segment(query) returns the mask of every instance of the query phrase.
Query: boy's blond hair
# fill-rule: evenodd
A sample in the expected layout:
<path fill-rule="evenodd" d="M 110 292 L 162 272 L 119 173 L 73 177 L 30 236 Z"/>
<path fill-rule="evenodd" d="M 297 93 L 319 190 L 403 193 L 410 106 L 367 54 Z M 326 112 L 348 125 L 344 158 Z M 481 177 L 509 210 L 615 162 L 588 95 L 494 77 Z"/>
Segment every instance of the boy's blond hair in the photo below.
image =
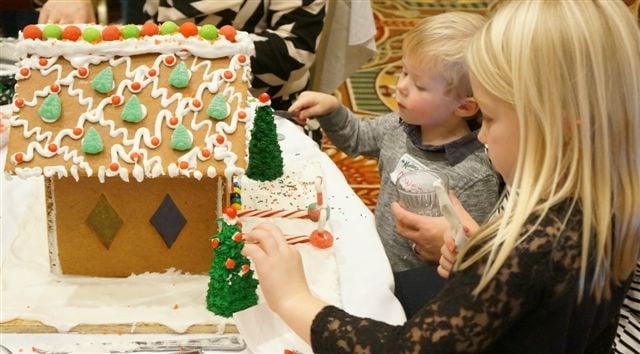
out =
<path fill-rule="evenodd" d="M 537 0 L 508 2 L 501 6 L 487 25 L 470 43 L 468 57 L 470 71 L 489 92 L 514 107 L 518 121 L 519 151 L 512 187 L 517 196 L 509 199 L 505 211 L 480 230 L 460 253 L 463 268 L 487 255 L 488 263 L 476 292 L 480 291 L 496 274 L 522 238 L 528 235 L 523 228 L 528 218 L 535 215 L 539 222 L 551 207 L 565 200 L 572 200 L 582 208 L 583 223 L 581 232 L 582 248 L 580 263 L 580 295 L 590 291 L 598 298 L 608 296 L 611 284 L 619 284 L 630 275 L 638 260 L 640 243 L 640 32 L 636 20 L 622 2 L 606 0 L 576 1 Z M 480 250 L 464 257 L 474 245 Z"/>
<path fill-rule="evenodd" d="M 423 67 L 428 67 L 443 76 L 447 82 L 446 91 L 452 98 L 460 99 L 473 96 L 464 59 L 465 50 L 471 37 L 486 23 L 486 19 L 481 15 L 467 12 L 449 12 L 428 17 L 419 22 L 417 26 L 407 32 L 403 41 L 403 57 L 413 61 Z"/>

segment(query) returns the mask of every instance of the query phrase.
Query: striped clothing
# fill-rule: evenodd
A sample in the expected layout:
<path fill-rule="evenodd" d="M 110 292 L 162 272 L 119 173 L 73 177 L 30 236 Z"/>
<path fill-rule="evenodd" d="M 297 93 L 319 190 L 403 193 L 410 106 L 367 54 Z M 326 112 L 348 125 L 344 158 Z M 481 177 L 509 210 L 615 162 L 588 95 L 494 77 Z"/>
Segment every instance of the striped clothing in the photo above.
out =
<path fill-rule="evenodd" d="M 200 0 L 146 0 L 144 12 L 156 22 L 173 21 L 178 22 L 193 21 L 199 24 L 214 24 L 219 28 L 224 25 L 232 25 L 237 29 L 251 33 L 255 46 L 255 55 L 252 60 L 253 81 L 254 95 L 266 91 L 272 96 L 272 106 L 276 109 L 286 109 L 300 92 L 307 88 L 310 76 L 309 69 L 314 61 L 321 31 L 324 24 L 326 0 L 228 0 L 222 1 Z"/>
<path fill-rule="evenodd" d="M 640 354 L 640 263 L 639 261 L 634 272 L 633 279 L 621 309 L 617 333 L 614 344 L 614 349 L 615 353 L 628 354 Z"/>

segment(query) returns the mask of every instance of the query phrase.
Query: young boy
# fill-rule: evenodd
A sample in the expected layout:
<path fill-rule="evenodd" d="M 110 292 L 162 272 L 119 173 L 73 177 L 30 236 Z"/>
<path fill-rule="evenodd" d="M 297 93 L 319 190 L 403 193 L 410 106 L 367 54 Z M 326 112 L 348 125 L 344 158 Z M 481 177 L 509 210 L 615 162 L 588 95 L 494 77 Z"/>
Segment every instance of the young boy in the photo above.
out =
<path fill-rule="evenodd" d="M 413 244 L 397 233 L 390 205 L 397 200 L 396 179 L 400 172 L 417 169 L 429 170 L 447 179 L 449 188 L 453 190 L 474 219 L 480 223 L 490 214 L 498 199 L 499 181 L 486 156 L 483 145 L 477 140 L 479 108 L 472 95 L 468 74 L 465 67 L 463 57 L 467 43 L 473 34 L 484 25 L 485 19 L 481 15 L 461 12 L 450 12 L 426 18 L 407 34 L 403 43 L 402 74 L 397 83 L 396 95 L 399 111 L 369 120 L 358 119 L 331 95 L 313 92 L 303 92 L 290 108 L 291 112 L 298 112 L 300 121 L 317 116 L 322 128 L 336 146 L 349 155 L 366 155 L 378 158 L 381 186 L 375 213 L 377 228 L 394 273 L 425 266 L 423 260 L 437 262 L 443 233 L 433 233 L 430 237 L 437 254 L 420 257 L 412 248 Z"/>

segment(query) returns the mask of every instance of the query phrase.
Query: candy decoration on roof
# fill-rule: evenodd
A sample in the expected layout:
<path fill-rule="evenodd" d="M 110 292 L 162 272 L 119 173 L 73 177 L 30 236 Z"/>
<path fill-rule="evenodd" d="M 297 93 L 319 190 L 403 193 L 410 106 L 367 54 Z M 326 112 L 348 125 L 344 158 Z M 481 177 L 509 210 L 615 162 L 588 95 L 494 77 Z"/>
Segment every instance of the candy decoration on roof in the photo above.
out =
<path fill-rule="evenodd" d="M 218 30 L 215 26 L 210 24 L 206 24 L 201 27 L 199 33 L 200 36 L 205 39 L 210 40 L 216 39 L 218 36 Z"/>
<path fill-rule="evenodd" d="M 182 124 L 178 124 L 171 137 L 171 147 L 175 150 L 182 151 L 189 150 L 192 146 L 192 138 L 189 131 Z"/>
<path fill-rule="evenodd" d="M 146 115 L 146 110 L 144 106 L 140 102 L 137 96 L 133 94 L 125 104 L 123 109 L 121 115 L 122 120 L 128 122 L 133 123 L 137 123 L 144 119 Z"/>
<path fill-rule="evenodd" d="M 178 88 L 184 88 L 188 86 L 190 77 L 190 73 L 186 66 L 185 62 L 180 62 L 172 71 L 169 77 L 169 82 L 173 87 Z"/>
<path fill-rule="evenodd" d="M 221 120 L 227 117 L 230 112 L 230 108 L 226 100 L 222 94 L 216 94 L 213 99 L 210 103 L 207 109 L 207 115 L 214 119 Z"/>
<path fill-rule="evenodd" d="M 91 83 L 92 88 L 101 93 L 107 93 L 112 90 L 115 86 L 114 77 L 111 67 L 105 67 L 100 73 L 99 72 Z"/>
<path fill-rule="evenodd" d="M 44 27 L 43 32 L 43 38 L 46 39 L 61 39 L 62 37 L 62 31 L 61 27 L 55 24 L 49 24 Z"/>
<path fill-rule="evenodd" d="M 236 29 L 233 26 L 229 25 L 225 25 L 220 28 L 218 32 L 231 42 L 235 42 L 236 41 L 235 37 L 237 33 Z"/>
<path fill-rule="evenodd" d="M 104 144 L 102 139 L 100 135 L 94 127 L 90 127 L 85 136 L 82 140 L 81 145 L 83 151 L 87 154 L 98 154 L 104 150 Z"/>
<path fill-rule="evenodd" d="M 61 101 L 58 95 L 53 92 L 46 97 L 38 111 L 39 115 L 41 116 L 42 120 L 48 123 L 52 123 L 58 120 L 61 114 Z"/>
<path fill-rule="evenodd" d="M 31 24 L 24 27 L 23 31 L 22 31 L 24 39 L 39 39 L 39 40 L 43 39 L 43 33 L 41 29 L 36 25 Z"/>
<path fill-rule="evenodd" d="M 101 41 L 101 32 L 97 29 L 93 27 L 86 27 L 82 32 L 82 36 L 84 40 L 90 43 L 94 43 L 99 41 L 100 39 Z"/>
<path fill-rule="evenodd" d="M 236 312 L 246 309 L 257 304 L 258 298 L 256 291 L 258 282 L 254 277 L 254 271 L 249 268 L 250 260 L 240 253 L 244 245 L 244 240 L 241 236 L 241 229 L 237 221 L 237 213 L 235 209 L 229 207 L 224 210 L 224 216 L 221 220 L 221 225 L 219 233 L 209 238 L 213 248 L 215 242 L 214 253 L 209 271 L 210 279 L 206 298 L 207 304 L 207 309 L 215 314 L 228 318 Z"/>
<path fill-rule="evenodd" d="M 178 31 L 178 27 L 175 22 L 169 21 L 168 21 L 163 23 L 160 27 L 160 34 L 165 35 L 176 33 Z"/>
<path fill-rule="evenodd" d="M 270 99 L 267 93 L 259 94 L 259 100 L 262 104 L 256 110 L 253 127 L 251 131 L 251 139 L 249 143 L 249 157 L 248 166 L 246 172 L 247 177 L 257 181 L 273 181 L 283 175 L 283 162 L 282 153 L 277 136 L 276 127 L 273 115 L 273 110 L 268 103 Z"/>
<path fill-rule="evenodd" d="M 130 24 L 122 27 L 121 31 L 123 39 L 138 38 L 140 37 L 140 30 L 137 25 Z"/>
<path fill-rule="evenodd" d="M 65 40 L 76 41 L 82 36 L 82 32 L 78 26 L 72 25 L 68 25 L 63 29 L 62 34 L 62 39 Z"/>

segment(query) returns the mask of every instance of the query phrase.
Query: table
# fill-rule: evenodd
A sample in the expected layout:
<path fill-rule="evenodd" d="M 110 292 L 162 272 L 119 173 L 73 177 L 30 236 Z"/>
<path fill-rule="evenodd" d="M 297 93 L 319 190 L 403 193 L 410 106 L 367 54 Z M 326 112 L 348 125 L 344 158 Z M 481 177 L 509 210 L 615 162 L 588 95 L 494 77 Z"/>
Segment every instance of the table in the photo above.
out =
<path fill-rule="evenodd" d="M 326 182 L 327 201 L 331 209 L 330 227 L 337 236 L 334 248 L 339 273 L 343 308 L 351 313 L 395 324 L 403 323 L 405 319 L 401 305 L 393 295 L 393 279 L 390 267 L 376 231 L 373 216 L 351 189 L 335 164 L 296 126 L 286 120 L 277 118 L 278 131 L 286 138 L 280 142 L 285 162 L 297 159 L 319 159 Z M 86 288 L 104 286 L 103 280 L 74 278 L 71 285 L 59 291 L 59 278 L 47 284 L 41 277 L 50 277 L 48 266 L 48 253 L 40 248 L 34 248 L 24 256 L 32 259 L 15 259 L 8 251 L 21 242 L 28 242 L 20 237 L 25 234 L 42 233 L 41 242 L 46 242 L 46 229 L 42 178 L 2 180 L 1 217 L 2 249 L 2 310 L 0 322 L 9 321 L 12 314 L 21 312 L 10 308 L 11 292 L 5 292 L 5 282 L 22 281 L 25 287 L 21 297 L 31 297 L 35 303 L 53 301 L 52 294 L 56 292 L 72 292 L 75 297 L 87 296 Z M 181 315 L 186 315 L 188 311 L 203 313 L 189 313 L 190 317 L 206 321 L 210 314 L 203 307 L 195 309 L 181 307 L 179 312 L 161 305 L 145 318 L 135 305 L 135 301 L 120 293 L 138 285 L 127 279 L 108 279 L 107 292 L 97 299 L 82 299 L 99 303 L 114 298 L 123 304 L 124 308 L 92 309 L 98 312 L 64 310 L 65 304 L 60 304 L 60 310 L 51 314 L 49 318 L 39 317 L 31 312 L 31 319 L 41 320 L 45 323 L 54 323 L 64 331 L 72 327 L 58 318 L 78 311 L 76 322 L 92 316 L 101 316 L 102 323 L 128 323 L 128 316 L 135 316 L 138 321 L 162 323 L 181 333 L 189 326 L 181 321 Z M 156 292 L 159 304 L 169 304 L 194 292 L 205 296 L 207 276 L 194 276 L 176 275 L 169 286 L 156 291 L 150 290 L 148 283 L 133 291 Z M 54 341 L 73 343 L 79 341 L 102 341 L 108 337 L 92 335 L 50 334 L 31 335 L 2 333 L 0 341 L 12 351 Z M 17 266 L 28 271 L 28 279 L 15 279 L 11 277 L 11 268 Z M 150 335 L 128 334 L 117 337 L 126 341 L 135 340 L 146 340 Z M 239 324 L 241 335 L 247 336 L 247 343 L 254 349 L 261 344 L 251 342 L 253 334 L 247 334 Z M 181 339 L 184 335 L 165 334 L 162 339 Z M 0 154 L 0 167 L 4 164 L 6 149 L 1 149 Z M 282 343 L 269 343 L 286 349 L 287 339 L 283 338 Z M 21 316 L 28 316 L 31 311 L 23 310 Z M 260 347 L 255 351 L 262 351 L 265 347 Z M 137 276 L 136 283 L 141 281 Z"/>

